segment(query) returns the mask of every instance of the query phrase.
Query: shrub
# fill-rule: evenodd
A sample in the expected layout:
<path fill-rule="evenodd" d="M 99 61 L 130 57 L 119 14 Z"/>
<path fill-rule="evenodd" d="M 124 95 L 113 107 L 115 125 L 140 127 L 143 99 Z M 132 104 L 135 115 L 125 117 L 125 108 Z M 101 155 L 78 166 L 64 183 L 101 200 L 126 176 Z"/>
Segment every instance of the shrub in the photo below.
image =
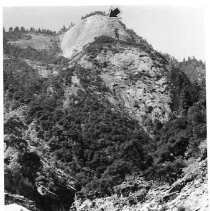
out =
<path fill-rule="evenodd" d="M 21 157 L 19 162 L 22 168 L 22 170 L 23 176 L 27 177 L 32 181 L 34 181 L 35 177 L 36 177 L 36 173 L 41 169 L 42 165 L 40 158 L 36 153 L 32 152 L 26 152 Z"/>
<path fill-rule="evenodd" d="M 13 116 L 9 118 L 4 122 L 4 133 L 10 135 L 8 134 L 12 134 L 17 137 L 21 137 L 22 136 L 22 132 L 27 129 L 27 126 L 23 124 L 23 123 L 18 116 Z"/>
<path fill-rule="evenodd" d="M 177 210 L 178 211 L 185 211 L 186 209 L 185 208 L 181 206 L 182 207 L 178 207 Z"/>
<path fill-rule="evenodd" d="M 81 20 L 82 20 L 88 17 L 95 15 L 101 15 L 106 16 L 106 13 L 103 11 L 93 11 L 95 12 L 91 12 L 91 13 L 84 16 L 84 18 L 82 15 Z"/>
<path fill-rule="evenodd" d="M 182 159 L 178 159 L 173 162 L 166 162 L 163 164 L 154 164 L 145 171 L 144 172 L 145 177 L 148 179 L 158 180 L 161 182 L 167 182 L 170 184 L 172 184 L 182 173 L 182 168 L 186 166 Z"/>
<path fill-rule="evenodd" d="M 168 208 L 165 204 L 164 207 L 163 205 L 159 211 L 167 211 L 168 209 Z"/>

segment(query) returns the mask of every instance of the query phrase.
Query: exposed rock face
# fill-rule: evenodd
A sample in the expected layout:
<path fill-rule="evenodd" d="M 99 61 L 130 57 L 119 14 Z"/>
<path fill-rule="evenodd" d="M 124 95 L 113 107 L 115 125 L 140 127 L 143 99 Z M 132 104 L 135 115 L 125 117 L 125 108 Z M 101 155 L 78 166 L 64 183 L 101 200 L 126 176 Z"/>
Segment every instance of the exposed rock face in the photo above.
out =
<path fill-rule="evenodd" d="M 129 113 L 130 116 L 135 119 L 148 130 L 151 124 L 153 124 L 155 120 L 157 120 L 163 123 L 169 120 L 171 110 L 170 105 L 172 101 L 171 98 L 171 84 L 168 78 L 170 73 L 170 70 L 166 68 L 162 61 L 158 59 L 152 59 L 149 54 L 134 46 L 127 46 L 121 43 L 114 43 L 111 48 L 105 44 L 101 46 L 101 48 L 95 56 L 90 52 L 82 53 L 80 57 L 70 63 L 71 66 L 76 64 L 81 66 L 87 70 L 87 75 L 91 74 L 92 81 L 96 80 L 90 70 L 95 70 L 97 73 L 97 77 L 99 77 L 107 88 L 109 90 L 103 93 L 95 92 L 97 94 L 104 97 L 117 109 Z M 73 83 L 71 89 L 75 94 L 75 90 L 82 89 L 81 84 Z M 90 90 L 95 90 L 94 86 L 90 84 L 89 85 Z M 74 76 L 75 78 L 79 78 L 78 76 Z"/>
<path fill-rule="evenodd" d="M 68 58 L 70 58 L 75 55 L 82 50 L 84 46 L 93 41 L 95 37 L 98 37 L 103 35 L 111 37 L 117 39 L 124 40 L 131 39 L 130 35 L 128 33 L 125 29 L 123 25 L 117 20 L 108 18 L 107 16 L 99 15 L 94 15 L 90 17 L 82 20 L 77 24 L 72 27 L 69 31 L 67 31 L 61 39 L 61 47 L 63 51 L 63 55 Z"/>
<path fill-rule="evenodd" d="M 61 48 L 65 57 L 71 58 L 75 55 L 77 55 L 71 62 L 71 66 L 76 64 L 80 65 L 86 69 L 96 69 L 100 77 L 103 81 L 110 91 L 105 93 L 106 98 L 117 108 L 129 113 L 131 117 L 139 121 L 139 123 L 149 130 L 147 126 L 152 124 L 157 118 L 161 123 L 168 121 L 171 112 L 170 105 L 172 101 L 170 84 L 168 77 L 170 73 L 170 68 L 167 68 L 166 63 L 162 61 L 160 57 L 153 58 L 136 44 L 141 42 L 142 38 L 137 36 L 134 32 L 130 32 L 119 20 L 114 19 L 110 19 L 106 16 L 98 15 L 95 15 L 83 20 L 64 34 L 61 43 Z M 94 48 L 92 50 L 85 50 L 89 43 L 94 41 L 95 37 L 105 36 L 119 40 L 118 41 L 109 45 L 104 44 L 104 45 L 97 46 L 94 53 Z M 120 41 L 130 41 L 132 40 L 137 46 L 124 44 Z M 117 29 L 119 36 L 116 38 L 116 29 Z M 74 91 L 76 88 L 81 88 L 81 86 L 74 86 Z"/>
<path fill-rule="evenodd" d="M 6 211 L 31 211 L 22 206 L 17 204 L 8 204 L 10 205 L 6 205 L 4 209 Z"/>
<path fill-rule="evenodd" d="M 171 103 L 169 84 L 167 78 L 168 71 L 161 67 L 160 63 L 156 61 L 152 61 L 148 54 L 142 51 L 137 48 L 124 48 L 120 48 L 118 53 L 109 52 L 107 53 L 101 52 L 96 58 L 99 64 L 103 62 L 107 63 L 107 68 L 102 68 L 101 77 L 106 84 L 110 89 L 115 97 L 115 103 L 119 102 L 123 103 L 124 108 L 129 112 L 131 116 L 135 118 L 142 123 L 142 119 L 146 114 L 151 120 L 158 119 L 162 122 L 166 122 L 169 118 L 170 108 L 170 101 Z"/>
<path fill-rule="evenodd" d="M 170 186 L 166 184 L 164 185 L 157 184 L 150 182 L 145 181 L 144 178 L 139 177 L 135 178 L 129 178 L 123 183 L 115 188 L 115 194 L 109 197 L 96 199 L 94 200 L 76 201 L 74 206 L 76 206 L 78 211 L 86 210 L 93 211 L 103 210 L 104 211 L 115 211 L 119 210 L 124 211 L 130 210 L 131 211 L 158 211 L 164 208 L 164 210 L 176 211 L 180 208 L 185 208 L 184 211 L 196 211 L 194 210 L 208 211 L 208 196 L 207 173 L 207 159 L 200 162 L 198 160 L 192 162 L 184 171 L 183 177 L 179 179 L 174 183 Z M 73 206 L 71 210 L 74 210 Z"/>

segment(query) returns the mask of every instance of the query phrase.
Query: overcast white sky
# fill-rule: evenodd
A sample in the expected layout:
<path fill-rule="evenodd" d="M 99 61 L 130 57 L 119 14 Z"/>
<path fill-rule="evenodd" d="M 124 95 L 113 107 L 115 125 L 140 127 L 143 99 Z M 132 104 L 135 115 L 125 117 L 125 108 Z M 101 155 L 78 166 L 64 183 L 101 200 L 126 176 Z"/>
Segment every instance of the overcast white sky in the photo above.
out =
<path fill-rule="evenodd" d="M 122 21 L 126 24 L 127 28 L 131 28 L 140 36 L 146 39 L 157 50 L 170 54 L 179 60 L 183 60 L 183 57 L 194 56 L 199 59 L 205 60 L 204 49 L 204 23 L 202 9 L 197 7 L 159 6 L 120 6 L 122 13 Z M 70 22 L 77 23 L 82 16 L 96 10 L 102 10 L 108 13 L 110 6 L 97 6 L 71 7 L 67 7 L 8 7 L 3 9 L 3 25 L 7 28 L 10 26 L 23 26 L 27 28 L 33 26 L 36 28 L 47 28 L 53 30 L 59 30 L 64 25 L 69 25 Z"/>

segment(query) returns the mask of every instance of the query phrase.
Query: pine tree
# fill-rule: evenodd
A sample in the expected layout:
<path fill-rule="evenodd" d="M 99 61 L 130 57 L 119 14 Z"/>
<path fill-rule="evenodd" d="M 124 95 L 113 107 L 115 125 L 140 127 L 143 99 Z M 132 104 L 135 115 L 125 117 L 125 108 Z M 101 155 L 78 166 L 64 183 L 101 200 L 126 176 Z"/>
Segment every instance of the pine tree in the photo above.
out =
<path fill-rule="evenodd" d="M 21 25 L 20 31 L 21 33 L 25 32 L 25 28 L 22 26 Z"/>
<path fill-rule="evenodd" d="M 17 26 L 14 28 L 14 32 L 19 32 L 20 30 L 18 26 Z"/>
<path fill-rule="evenodd" d="M 13 27 L 9 27 L 9 32 L 13 32 Z"/>

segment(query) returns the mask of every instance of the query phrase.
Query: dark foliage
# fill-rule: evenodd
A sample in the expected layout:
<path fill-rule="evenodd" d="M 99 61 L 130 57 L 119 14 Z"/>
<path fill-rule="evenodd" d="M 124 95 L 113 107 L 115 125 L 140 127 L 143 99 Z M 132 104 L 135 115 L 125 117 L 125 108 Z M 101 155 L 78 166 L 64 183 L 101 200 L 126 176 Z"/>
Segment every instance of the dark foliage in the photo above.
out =
<path fill-rule="evenodd" d="M 119 42 L 123 45 L 134 45 L 148 53 L 154 60 L 166 65 L 167 59 L 161 53 L 157 52 L 143 39 L 136 44 L 134 34 L 132 41 L 124 42 L 105 36 L 99 37 L 85 49 L 97 68 L 85 69 L 78 65 L 67 69 L 67 61 L 62 57 L 58 58 L 44 51 L 38 51 L 32 48 L 20 49 L 10 45 L 4 40 L 4 54 L 10 57 L 4 61 L 4 88 L 6 101 L 5 105 L 9 111 L 27 104 L 27 110 L 25 116 L 25 124 L 29 125 L 36 120 L 37 138 L 43 140 L 48 149 L 44 151 L 47 158 L 55 163 L 55 167 L 60 167 L 77 179 L 77 188 L 86 196 L 94 195 L 101 196 L 112 194 L 114 186 L 122 182 L 128 173 L 143 172 L 147 178 L 164 181 L 171 183 L 177 179 L 185 165 L 183 161 L 187 152 L 195 156 L 199 143 L 206 138 L 206 115 L 205 84 L 192 84 L 184 73 L 175 68 L 171 70 L 170 80 L 173 98 L 171 109 L 177 112 L 168 123 L 163 124 L 156 120 L 151 127 L 155 132 L 155 136 L 152 140 L 137 122 L 129 117 L 125 112 L 117 111 L 103 95 L 109 90 L 99 76 L 100 70 L 105 64 L 98 64 L 94 59 L 101 50 L 106 47 L 114 52 L 119 52 L 115 45 Z M 59 68 L 58 74 L 45 78 L 40 77 L 36 71 L 25 63 L 23 58 L 57 64 L 64 68 Z M 24 175 L 31 172 L 28 176 L 33 180 L 40 166 L 40 162 L 35 154 L 26 154 L 22 163 Z M 76 74 L 83 88 L 76 93 L 69 96 L 69 104 L 64 107 L 65 95 L 65 87 L 73 85 L 71 79 Z M 5 123 L 5 132 L 10 134 L 13 129 L 15 134 L 20 138 L 24 126 L 19 119 L 11 119 Z M 17 123 L 18 127 L 13 126 Z M 54 190 L 58 192 L 62 190 Z"/>
<path fill-rule="evenodd" d="M 4 89 L 7 93 L 7 99 L 8 103 L 4 102 L 9 106 L 14 108 L 11 109 L 14 109 L 22 105 L 27 104 L 34 98 L 34 96 L 41 92 L 42 87 L 44 82 L 44 79 L 39 76 L 38 75 L 35 70 L 34 70 L 23 61 L 19 59 L 13 58 L 15 59 L 10 59 L 5 61 L 4 64 Z M 13 106 L 12 104 L 8 102 L 13 102 Z"/>
<path fill-rule="evenodd" d="M 106 16 L 106 13 L 103 11 L 96 11 L 92 12 L 88 14 L 83 17 L 82 15 L 81 20 L 86 19 L 88 17 L 95 15 L 101 15 Z"/>
<path fill-rule="evenodd" d="M 35 174 L 41 170 L 42 166 L 42 164 L 40 158 L 36 153 L 32 152 L 27 152 L 22 155 L 19 162 L 22 168 L 21 171 L 23 175 L 23 176 L 28 178 L 33 182 L 37 175 Z"/>
<path fill-rule="evenodd" d="M 144 175 L 147 179 L 154 180 L 161 182 L 166 182 L 170 184 L 171 184 L 177 180 L 182 173 L 182 168 L 186 166 L 182 159 L 178 159 L 172 162 L 169 161 L 164 163 L 165 164 L 157 164 L 153 165 L 147 169 L 144 173 Z"/>
<path fill-rule="evenodd" d="M 205 72 L 206 66 L 204 62 L 200 60 L 195 59 L 194 57 L 192 58 L 188 57 L 188 58 L 186 61 L 185 59 L 181 62 L 179 62 L 179 66 L 180 70 L 184 72 L 187 75 L 191 82 L 195 83 L 193 82 L 203 83 L 201 82 L 205 80 Z"/>
<path fill-rule="evenodd" d="M 184 165 L 183 160 L 192 156 L 199 157 L 199 151 L 198 146 L 202 140 L 206 139 L 206 95 L 205 78 L 201 81 L 192 83 L 183 70 L 180 71 L 179 65 L 173 65 L 169 77 L 170 82 L 171 80 L 172 100 L 171 107 L 173 114 L 170 121 L 169 121 L 164 124 L 160 124 L 158 121 L 154 123 L 154 128 L 155 140 L 153 140 L 154 144 L 148 144 L 148 151 L 151 152 L 154 162 L 149 169 L 145 170 L 145 175 L 150 179 L 172 182 L 176 180 L 182 172 L 180 171 Z M 177 158 L 182 163 L 177 166 Z M 169 170 L 173 173 L 167 176 L 167 171 Z M 203 62 L 199 62 L 200 66 Z M 191 64 L 191 61 L 186 62 Z"/>
<path fill-rule="evenodd" d="M 186 112 L 189 108 L 195 101 L 194 98 L 200 93 L 194 93 L 194 91 L 195 87 L 190 82 L 190 81 L 185 74 L 178 69 L 172 67 L 169 77 L 169 79 L 171 83 L 172 97 L 171 110 L 181 114 L 181 113 L 185 113 L 186 115 Z"/>
<path fill-rule="evenodd" d="M 27 129 L 27 128 L 20 119 L 21 118 L 17 117 L 14 116 L 8 119 L 4 122 L 4 134 L 8 134 L 8 135 L 12 134 L 16 137 L 20 137 L 22 136 L 22 132 Z"/>
<path fill-rule="evenodd" d="M 35 29 L 34 27 L 30 27 L 29 29 L 25 28 L 22 26 L 21 27 L 17 26 L 14 29 L 11 27 L 10 26 L 8 31 L 4 30 L 4 36 L 8 36 L 7 37 L 9 36 L 11 39 L 11 37 L 15 37 L 19 36 L 19 37 L 25 33 L 33 32 L 34 33 L 39 33 L 49 35 L 53 35 L 57 33 L 54 31 L 52 31 L 48 29 L 42 29 L 44 28 L 40 29 L 42 28 Z"/>
<path fill-rule="evenodd" d="M 175 75 L 175 72 L 173 78 L 176 85 L 173 91 L 179 95 L 178 106 L 179 110 L 173 118 L 169 121 L 160 127 L 158 131 L 157 129 L 155 135 L 155 140 L 156 146 L 152 148 L 153 154 L 154 162 L 150 168 L 145 171 L 145 175 L 149 178 L 165 181 L 172 182 L 177 179 L 182 172 L 181 170 L 184 165 L 183 160 L 188 158 L 192 156 L 199 157 L 199 151 L 198 146 L 202 140 L 206 139 L 206 105 L 205 90 L 205 86 L 201 85 L 198 90 L 193 84 L 191 84 L 184 74 L 180 74 Z M 186 90 L 188 90 L 188 94 L 186 94 Z M 180 90 L 180 93 L 177 91 Z"/>
<path fill-rule="evenodd" d="M 78 180 L 78 187 L 82 187 L 87 195 L 95 186 L 93 183 L 93 177 L 96 184 L 97 180 L 100 194 L 110 194 L 113 186 L 120 183 L 128 172 L 134 167 L 141 169 L 147 168 L 149 158 L 145 152 L 143 146 L 147 143 L 149 138 L 135 120 L 132 120 L 124 114 L 113 110 L 112 106 L 104 99 L 99 100 L 98 96 L 90 92 L 90 87 L 94 85 L 99 92 L 105 92 L 107 88 L 94 70 L 88 70 L 84 69 L 79 66 L 73 68 L 60 71 L 58 75 L 50 77 L 46 79 L 40 77 L 35 70 L 31 69 L 26 63 L 17 58 L 6 61 L 4 69 L 4 89 L 8 94 L 8 101 L 13 101 L 15 109 L 21 105 L 27 105 L 28 109 L 26 113 L 26 123 L 29 124 L 36 119 L 38 138 L 42 139 L 50 147 L 48 152 L 45 155 L 49 158 L 55 157 L 57 165 L 74 175 Z M 78 92 L 77 96 L 71 96 L 71 100 L 69 105 L 65 110 L 63 107 L 64 94 L 63 85 L 71 85 L 71 76 L 75 74 L 78 76 L 85 90 Z M 49 86 L 53 88 L 53 92 L 49 94 L 47 90 Z M 28 170 L 28 163 L 25 169 Z M 135 152 L 135 156 L 131 155 Z M 108 184 L 112 184 L 109 188 Z"/>

